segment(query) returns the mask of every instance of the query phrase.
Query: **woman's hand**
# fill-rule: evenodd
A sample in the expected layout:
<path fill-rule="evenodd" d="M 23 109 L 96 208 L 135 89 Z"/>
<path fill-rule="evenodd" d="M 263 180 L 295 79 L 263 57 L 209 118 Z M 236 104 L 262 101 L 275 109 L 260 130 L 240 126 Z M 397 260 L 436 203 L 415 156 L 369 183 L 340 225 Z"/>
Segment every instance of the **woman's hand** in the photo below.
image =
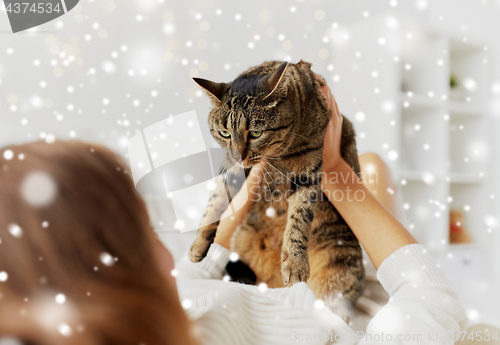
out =
<path fill-rule="evenodd" d="M 323 171 L 327 173 L 334 171 L 337 166 L 343 159 L 340 152 L 341 144 L 341 139 L 343 118 L 338 109 L 338 107 L 329 87 L 323 79 L 313 72 L 313 75 L 320 85 L 329 107 L 331 119 L 328 125 L 324 140 L 323 159 Z"/>
<path fill-rule="evenodd" d="M 230 240 L 237 226 L 241 224 L 255 201 L 258 194 L 262 177 L 262 170 L 258 167 L 254 166 L 251 170 L 240 190 L 232 199 L 231 203 L 222 215 L 215 237 L 214 242 L 228 249 L 230 246 Z M 232 212 L 233 208 L 236 212 Z"/>

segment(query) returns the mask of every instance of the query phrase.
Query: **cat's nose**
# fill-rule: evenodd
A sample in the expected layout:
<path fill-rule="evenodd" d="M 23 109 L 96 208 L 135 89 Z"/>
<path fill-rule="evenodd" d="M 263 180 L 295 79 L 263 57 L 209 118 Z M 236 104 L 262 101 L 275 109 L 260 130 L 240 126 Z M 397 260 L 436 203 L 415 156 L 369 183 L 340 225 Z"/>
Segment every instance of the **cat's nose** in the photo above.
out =
<path fill-rule="evenodd" d="M 235 154 L 233 154 L 233 158 L 239 163 L 242 163 L 243 159 L 239 153 L 239 152 Z"/>
<path fill-rule="evenodd" d="M 232 156 L 238 163 L 242 163 L 242 161 L 246 158 L 247 152 L 245 151 L 241 152 L 238 150 L 233 150 L 232 152 Z"/>

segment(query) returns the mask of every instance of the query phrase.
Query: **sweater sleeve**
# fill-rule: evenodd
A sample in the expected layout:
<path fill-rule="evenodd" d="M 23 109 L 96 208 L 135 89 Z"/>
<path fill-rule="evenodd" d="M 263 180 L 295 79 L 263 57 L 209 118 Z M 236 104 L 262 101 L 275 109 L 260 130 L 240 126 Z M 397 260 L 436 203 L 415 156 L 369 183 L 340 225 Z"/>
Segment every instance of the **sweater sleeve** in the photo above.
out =
<path fill-rule="evenodd" d="M 191 279 L 222 279 L 225 268 L 229 261 L 230 251 L 216 243 L 212 243 L 205 258 L 201 261 L 197 263 L 192 262 L 188 257 L 186 252 L 176 265 L 176 272 L 177 270 L 176 281 L 178 282 Z"/>
<path fill-rule="evenodd" d="M 392 254 L 381 264 L 377 272 L 377 277 L 390 297 L 388 304 L 381 309 L 368 325 L 365 333 L 358 332 L 359 344 L 382 344 L 386 343 L 397 344 L 454 344 L 453 337 L 456 333 L 466 329 L 467 319 L 465 312 L 459 301 L 456 293 L 449 283 L 428 252 L 422 245 L 414 244 L 403 247 Z"/>

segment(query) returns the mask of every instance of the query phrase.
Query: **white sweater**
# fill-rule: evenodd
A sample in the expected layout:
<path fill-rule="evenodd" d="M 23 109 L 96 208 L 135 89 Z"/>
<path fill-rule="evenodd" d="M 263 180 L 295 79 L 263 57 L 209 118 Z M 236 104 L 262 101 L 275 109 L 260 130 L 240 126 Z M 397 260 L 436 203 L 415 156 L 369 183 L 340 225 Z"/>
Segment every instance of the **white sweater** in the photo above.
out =
<path fill-rule="evenodd" d="M 466 329 L 467 318 L 455 292 L 425 248 L 419 244 L 408 245 L 391 254 L 378 268 L 377 277 L 390 297 L 389 301 L 370 322 L 365 332 L 355 332 L 339 317 L 331 312 L 318 301 L 305 283 L 298 283 L 289 288 L 273 289 L 224 281 L 223 274 L 231 252 L 219 245 L 212 244 L 206 257 L 199 263 L 192 263 L 185 255 L 177 265 L 177 283 L 182 304 L 190 318 L 194 320 L 194 328 L 203 344 L 227 345 L 307 344 L 441 344 L 454 344 L 449 335 Z"/>

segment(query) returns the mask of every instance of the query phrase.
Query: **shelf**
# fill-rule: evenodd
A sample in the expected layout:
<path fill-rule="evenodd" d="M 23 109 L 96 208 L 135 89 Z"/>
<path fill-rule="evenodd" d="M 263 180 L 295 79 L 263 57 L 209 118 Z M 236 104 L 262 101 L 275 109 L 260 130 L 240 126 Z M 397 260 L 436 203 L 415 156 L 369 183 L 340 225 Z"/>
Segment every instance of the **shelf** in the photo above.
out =
<path fill-rule="evenodd" d="M 479 252 L 484 248 L 479 244 L 475 242 L 470 242 L 472 243 L 448 243 L 448 245 L 444 247 L 439 247 L 430 249 L 431 254 L 434 254 L 439 255 L 445 253 L 447 254 L 451 252 L 452 253 L 467 251 L 475 252 Z"/>
<path fill-rule="evenodd" d="M 401 96 L 401 102 L 403 107 L 408 109 L 412 108 L 429 109 L 433 109 L 442 107 L 445 103 L 439 99 L 435 96 L 431 98 L 431 97 L 418 94 L 413 94 L 412 96 L 408 96 L 408 94 L 402 91 Z M 404 106 L 407 101 L 409 106 Z"/>
<path fill-rule="evenodd" d="M 469 173 L 450 173 L 447 180 L 451 183 L 460 184 L 479 184 L 483 183 L 483 178 L 475 174 Z"/>
<path fill-rule="evenodd" d="M 450 57 L 450 66 L 449 73 L 455 77 L 458 84 L 454 90 L 450 90 L 450 100 L 459 100 L 464 102 L 469 99 L 471 104 L 480 105 L 484 105 L 488 97 L 491 77 L 488 71 L 489 67 L 488 61 L 489 57 L 488 51 L 483 50 L 481 46 L 457 40 L 451 39 L 449 43 Z"/>
<path fill-rule="evenodd" d="M 466 42 L 457 38 L 450 38 L 450 45 L 449 43 L 450 48 L 450 52 L 452 56 L 461 56 L 473 54 L 477 54 L 481 53 L 482 49 L 481 46 L 477 44 L 473 44 Z"/>
<path fill-rule="evenodd" d="M 440 179 L 439 177 L 434 174 L 430 172 L 424 171 L 420 171 L 402 170 L 400 174 L 400 178 L 409 181 L 418 182 L 422 182 L 430 185 L 435 183 L 436 181 Z"/>
<path fill-rule="evenodd" d="M 442 179 L 442 177 L 431 172 L 425 171 L 420 171 L 402 170 L 400 173 L 400 178 L 408 181 L 419 182 L 423 182 L 427 184 L 433 184 L 437 181 Z M 446 182 L 457 184 L 479 184 L 483 183 L 483 178 L 475 174 L 465 173 L 450 173 L 445 179 Z"/>
<path fill-rule="evenodd" d="M 482 250 L 482 246 L 476 243 L 472 243 L 474 242 L 470 243 L 465 243 L 461 244 L 455 243 L 450 243 L 449 246 L 449 250 L 452 251 L 471 250 Z"/>
<path fill-rule="evenodd" d="M 487 264 L 487 257 L 483 247 L 472 243 L 466 244 L 451 244 L 442 250 L 430 250 L 431 254 L 444 272 L 446 272 L 448 277 L 456 281 L 463 281 L 464 278 L 468 280 L 480 280 L 485 277 Z"/>
<path fill-rule="evenodd" d="M 422 181 L 422 172 L 414 171 L 404 170 L 400 172 L 400 178 L 403 179 L 411 181 Z"/>
<path fill-rule="evenodd" d="M 487 226 L 484 220 L 488 213 L 488 208 L 485 203 L 485 191 L 486 189 L 484 184 L 462 183 L 450 183 L 449 194 L 450 195 L 449 204 L 450 210 L 462 212 L 463 216 L 463 225 L 465 229 L 469 234 L 473 242 L 473 243 L 484 244 L 486 240 L 487 232 Z"/>
<path fill-rule="evenodd" d="M 442 177 L 431 172 L 425 171 L 420 171 L 402 170 L 400 173 L 400 180 L 403 179 L 407 181 L 422 182 L 428 184 L 433 184 L 438 181 L 442 179 Z M 445 179 L 445 181 L 450 183 L 457 184 L 483 184 L 483 178 L 475 174 L 463 173 L 450 173 Z"/>
<path fill-rule="evenodd" d="M 465 102 L 453 101 L 450 100 L 448 103 L 448 108 L 451 116 L 454 117 L 464 116 L 479 117 L 484 115 L 485 111 L 484 107 Z"/>

